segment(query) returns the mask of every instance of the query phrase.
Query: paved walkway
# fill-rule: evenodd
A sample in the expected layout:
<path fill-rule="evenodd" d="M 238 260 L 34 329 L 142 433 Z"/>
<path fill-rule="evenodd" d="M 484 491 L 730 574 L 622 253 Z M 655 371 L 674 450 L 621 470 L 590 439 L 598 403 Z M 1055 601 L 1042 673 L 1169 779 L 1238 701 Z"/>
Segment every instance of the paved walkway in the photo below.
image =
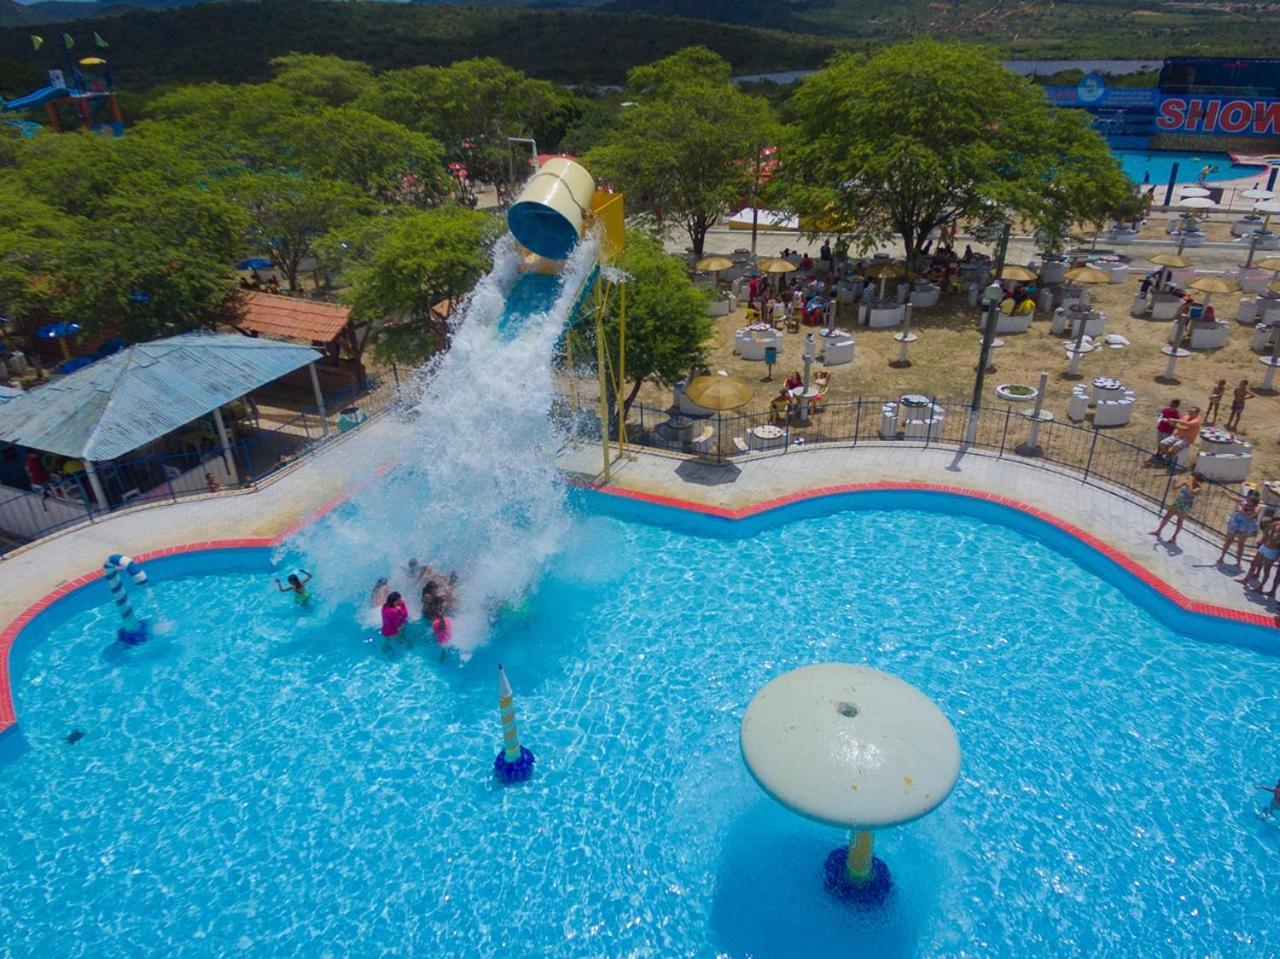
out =
<path fill-rule="evenodd" d="M 233 539 L 275 539 L 371 474 L 374 440 L 393 424 L 381 417 L 360 430 L 343 435 L 314 456 L 302 460 L 290 470 L 273 476 L 271 482 L 252 492 L 230 491 L 168 504 L 112 513 L 91 525 L 65 531 L 0 557 L 0 630 L 33 603 L 68 582 L 99 569 L 108 555 L 117 552 L 138 555 L 187 544 Z"/>
<path fill-rule="evenodd" d="M 1152 507 L 1124 492 L 1085 484 L 1069 473 L 977 453 L 962 453 L 955 449 L 904 448 L 893 444 L 860 444 L 856 447 L 809 449 L 789 453 L 748 457 L 720 466 L 644 450 L 614 464 L 610 486 L 732 510 L 805 491 L 844 485 L 902 481 L 959 487 L 1015 500 L 1085 530 L 1190 600 L 1256 615 L 1270 613 L 1269 606 L 1250 596 L 1233 579 L 1242 573 L 1234 567 L 1216 565 L 1220 544 L 1185 529 L 1175 547 L 1148 535 L 1159 521 Z M 599 446 L 585 446 L 561 452 L 560 467 L 592 483 L 599 483 L 602 460 Z"/>
<path fill-rule="evenodd" d="M 721 467 L 653 452 L 640 452 L 614 466 L 614 486 L 733 510 L 806 490 L 849 484 L 902 481 L 949 485 L 1007 497 L 1047 512 L 1096 536 L 1194 601 L 1256 614 L 1268 611 L 1231 580 L 1239 572 L 1214 564 L 1219 546 L 1185 529 L 1177 548 L 1156 542 L 1148 533 L 1157 522 L 1150 507 L 1119 492 L 1084 484 L 1070 474 L 974 453 L 960 455 L 956 450 L 905 448 L 891 444 L 861 444 L 857 447 L 816 449 L 746 458 Z M 279 537 L 371 475 L 377 464 L 379 435 L 394 424 L 381 420 L 345 436 L 255 493 L 225 493 L 113 514 L 96 523 L 45 539 L 0 558 L 0 628 L 51 591 L 98 568 L 110 552 L 142 554 L 176 546 L 218 540 Z M 563 470 L 591 482 L 597 481 L 601 463 L 599 447 L 584 446 L 562 450 L 559 461 Z"/>

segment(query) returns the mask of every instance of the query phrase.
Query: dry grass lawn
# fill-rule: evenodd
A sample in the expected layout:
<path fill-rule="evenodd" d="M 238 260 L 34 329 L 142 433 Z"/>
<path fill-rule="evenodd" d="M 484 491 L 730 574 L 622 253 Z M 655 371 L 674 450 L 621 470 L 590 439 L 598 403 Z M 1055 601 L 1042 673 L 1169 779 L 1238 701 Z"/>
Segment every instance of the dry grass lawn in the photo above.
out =
<path fill-rule="evenodd" d="M 1179 361 L 1175 386 L 1158 383 L 1168 360 L 1160 351 L 1170 333 L 1172 324 L 1130 317 L 1129 309 L 1142 273 L 1137 269 L 1125 283 L 1089 287 L 1094 305 L 1107 313 L 1107 333 L 1120 333 L 1132 342 L 1128 348 L 1098 350 L 1083 357 L 1080 369 L 1086 380 L 1099 375 L 1113 376 L 1137 392 L 1137 407 L 1129 425 L 1104 432 L 1149 449 L 1158 412 L 1171 398 L 1181 397 L 1184 410 L 1192 405 L 1204 407 L 1215 381 L 1225 377 L 1229 385 L 1219 423 L 1225 422 L 1230 403 L 1230 387 L 1245 378 L 1258 385 L 1267 369 L 1249 348 L 1254 329 L 1234 322 L 1240 294 L 1217 294 L 1212 299 L 1218 317 L 1230 325 L 1228 345 L 1220 350 L 1195 353 Z M 898 358 L 899 344 L 892 338 L 896 330 L 852 329 L 852 306 L 840 315 L 839 326 L 853 331 L 856 344 L 855 363 L 835 367 L 829 400 L 851 400 L 860 396 L 884 398 L 912 392 L 967 400 L 971 394 L 980 342 L 978 308 L 968 307 L 960 296 L 945 296 L 938 306 L 913 312 L 912 328 L 921 338 L 911 346 L 911 368 L 900 370 L 889 365 Z M 1045 407 L 1065 422 L 1069 395 L 1076 381 L 1067 379 L 1066 339 L 1050 334 L 1050 315 L 1038 313 L 1028 333 L 1003 337 L 1005 346 L 992 352 L 997 371 L 986 378 L 986 404 L 1004 406 L 993 391 L 999 383 L 1037 384 L 1041 370 L 1051 373 Z M 789 371 L 801 369 L 805 331 L 785 334 L 773 383 L 764 383 L 765 365 L 733 356 L 734 331 L 745 325 L 745 312 L 740 310 L 717 320 L 708 364 L 712 370 L 725 370 L 758 384 L 757 396 L 746 410 L 764 410 Z M 1239 433 L 1255 445 L 1253 482 L 1280 476 L 1280 397 L 1260 396 L 1248 401 Z M 671 404 L 671 391 L 646 383 L 639 402 L 664 408 Z"/>

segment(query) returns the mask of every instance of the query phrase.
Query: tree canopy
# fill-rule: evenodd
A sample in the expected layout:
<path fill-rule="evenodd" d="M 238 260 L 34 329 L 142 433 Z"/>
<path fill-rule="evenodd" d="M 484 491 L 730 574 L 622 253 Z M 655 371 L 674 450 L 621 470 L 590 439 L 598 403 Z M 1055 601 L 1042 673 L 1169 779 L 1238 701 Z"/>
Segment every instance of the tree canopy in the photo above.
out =
<path fill-rule="evenodd" d="M 931 230 L 956 217 L 1019 216 L 1039 229 L 1061 232 L 1069 223 L 1094 217 L 1098 210 L 1121 205 L 1132 188 L 1102 139 L 1079 114 L 1053 108 L 1038 87 L 1004 69 L 992 56 L 976 48 L 919 40 L 884 49 L 868 59 L 842 54 L 802 83 L 790 103 L 795 116 L 784 158 L 792 206 L 821 224 L 823 232 L 849 234 L 867 246 L 878 245 L 894 234 L 902 238 L 909 255 L 919 254 Z"/>
<path fill-rule="evenodd" d="M 489 267 L 491 245 L 502 227 L 494 216 L 450 204 L 436 209 L 405 214 L 372 239 L 368 260 L 350 268 L 344 277 L 351 287 L 347 296 L 353 319 L 365 329 L 365 338 L 382 358 L 419 363 L 446 345 L 448 329 L 443 317 L 431 312 L 436 303 L 446 302 L 451 309 Z"/>
<path fill-rule="evenodd" d="M 690 282 L 682 262 L 666 253 L 659 239 L 640 229 L 628 228 L 625 253 L 619 265 L 626 273 L 626 395 L 623 401 L 624 411 L 629 410 L 644 382 L 651 380 L 671 387 L 705 360 L 707 339 L 712 329 L 712 321 L 707 315 L 707 295 Z M 612 370 L 619 370 L 619 334 L 621 326 L 621 298 L 615 294 L 609 302 L 605 320 L 606 345 Z M 589 334 L 589 326 L 585 320 L 580 323 L 579 335 Z"/>
<path fill-rule="evenodd" d="M 634 104 L 624 109 L 603 143 L 590 151 L 585 160 L 588 167 L 627 194 L 629 208 L 658 224 L 675 223 L 687 233 L 696 255 L 701 256 L 707 230 L 737 202 L 751 198 L 758 154 L 779 135 L 770 105 L 764 99 L 740 93 L 729 80 L 729 64 L 708 49 L 695 47 L 631 71 L 626 89 Z"/>

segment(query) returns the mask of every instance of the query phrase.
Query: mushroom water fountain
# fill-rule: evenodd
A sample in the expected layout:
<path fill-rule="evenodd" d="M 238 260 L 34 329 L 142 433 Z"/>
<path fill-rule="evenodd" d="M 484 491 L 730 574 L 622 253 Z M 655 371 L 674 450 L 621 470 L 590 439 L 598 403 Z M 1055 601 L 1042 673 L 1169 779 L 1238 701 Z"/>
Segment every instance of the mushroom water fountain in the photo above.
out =
<path fill-rule="evenodd" d="M 788 808 L 817 822 L 853 830 L 849 848 L 837 848 L 826 857 L 824 871 L 827 888 L 840 899 L 866 905 L 882 903 L 891 891 L 891 878 L 886 863 L 873 855 L 873 830 L 906 824 L 929 814 L 948 797 L 958 779 L 961 754 L 955 730 L 936 704 L 917 688 L 893 676 L 865 666 L 833 663 L 805 666 L 772 679 L 754 696 L 744 715 L 740 730 L 741 750 L 748 769 L 764 791 Z"/>

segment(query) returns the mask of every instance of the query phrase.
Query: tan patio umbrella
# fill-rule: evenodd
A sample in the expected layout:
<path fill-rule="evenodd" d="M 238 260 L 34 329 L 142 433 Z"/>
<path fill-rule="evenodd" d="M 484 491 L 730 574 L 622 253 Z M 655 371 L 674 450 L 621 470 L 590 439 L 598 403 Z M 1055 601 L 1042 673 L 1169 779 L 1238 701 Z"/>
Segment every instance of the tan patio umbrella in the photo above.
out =
<path fill-rule="evenodd" d="M 782 274 L 792 272 L 798 269 L 797 265 L 793 264 L 787 260 L 779 258 L 765 258 L 759 260 L 757 266 L 761 272 L 769 274 Z"/>
<path fill-rule="evenodd" d="M 1205 306 L 1207 307 L 1214 293 L 1228 293 L 1239 292 L 1240 287 L 1233 281 L 1217 276 L 1204 276 L 1196 279 L 1189 284 L 1189 288 L 1205 294 Z"/>
<path fill-rule="evenodd" d="M 1259 269 L 1274 272 L 1280 271 L 1280 256 L 1270 256 L 1259 261 L 1256 265 Z"/>
<path fill-rule="evenodd" d="M 1025 267 L 1016 265 L 1008 265 L 1001 270 L 1000 277 L 1003 280 L 1007 280 L 1017 282 L 1023 282 L 1032 281 L 1039 278 L 1037 273 Z"/>
<path fill-rule="evenodd" d="M 1092 285 L 1109 283 L 1111 278 L 1109 273 L 1089 266 L 1083 266 L 1066 271 L 1065 278 L 1072 283 Z"/>
<path fill-rule="evenodd" d="M 1277 280 L 1270 283 L 1267 288 L 1270 292 L 1280 293 L 1280 280 Z"/>
<path fill-rule="evenodd" d="M 717 273 L 723 270 L 732 268 L 735 264 L 731 259 L 721 256 L 708 256 L 697 261 L 694 269 L 698 272 L 708 272 Z"/>
<path fill-rule="evenodd" d="M 693 378 L 686 387 L 686 393 L 690 400 L 699 406 L 721 412 L 739 408 L 749 402 L 753 394 L 753 388 L 744 380 L 736 376 L 708 375 Z"/>
<path fill-rule="evenodd" d="M 1148 258 L 1149 262 L 1173 268 L 1184 268 L 1192 266 L 1191 261 L 1179 254 L 1167 253 L 1162 253 Z"/>
<path fill-rule="evenodd" d="M 906 269 L 894 261 L 874 263 L 864 271 L 864 275 L 880 279 L 879 300 L 883 300 L 886 279 L 906 276 Z"/>
<path fill-rule="evenodd" d="M 715 410 L 717 415 L 717 448 L 721 431 L 721 417 L 723 412 L 740 408 L 749 402 L 753 394 L 753 389 L 747 382 L 736 376 L 707 375 L 693 378 L 686 387 L 686 395 L 694 403 L 704 408 Z"/>

